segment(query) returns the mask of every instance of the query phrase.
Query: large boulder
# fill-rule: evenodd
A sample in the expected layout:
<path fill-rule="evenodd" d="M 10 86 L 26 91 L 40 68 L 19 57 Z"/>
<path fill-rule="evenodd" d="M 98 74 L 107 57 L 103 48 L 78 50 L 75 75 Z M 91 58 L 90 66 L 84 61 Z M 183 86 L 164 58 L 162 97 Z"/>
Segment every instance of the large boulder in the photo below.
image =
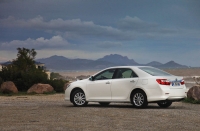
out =
<path fill-rule="evenodd" d="M 200 86 L 197 85 L 192 87 L 188 90 L 187 94 L 187 97 L 195 100 L 200 100 Z"/>
<path fill-rule="evenodd" d="M 0 92 L 1 91 L 3 93 L 18 93 L 18 90 L 14 83 L 11 81 L 6 81 L 8 82 L 4 82 L 1 86 Z"/>
<path fill-rule="evenodd" d="M 48 84 L 44 84 L 38 83 L 39 84 L 34 84 L 33 86 L 28 89 L 27 93 L 35 93 L 40 94 L 53 92 L 54 90 L 52 86 Z"/>

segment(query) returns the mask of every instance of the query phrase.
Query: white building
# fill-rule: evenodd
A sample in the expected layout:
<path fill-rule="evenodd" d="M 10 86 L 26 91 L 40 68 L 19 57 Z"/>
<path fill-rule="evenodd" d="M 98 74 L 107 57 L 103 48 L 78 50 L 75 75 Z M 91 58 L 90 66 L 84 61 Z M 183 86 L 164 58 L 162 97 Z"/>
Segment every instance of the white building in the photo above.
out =
<path fill-rule="evenodd" d="M 42 69 L 47 75 L 48 79 L 50 79 L 50 76 L 51 72 L 47 70 L 46 69 L 45 64 L 40 62 L 35 62 L 35 65 L 37 69 Z"/>
<path fill-rule="evenodd" d="M 2 65 L 0 63 L 0 71 L 2 71 Z"/>

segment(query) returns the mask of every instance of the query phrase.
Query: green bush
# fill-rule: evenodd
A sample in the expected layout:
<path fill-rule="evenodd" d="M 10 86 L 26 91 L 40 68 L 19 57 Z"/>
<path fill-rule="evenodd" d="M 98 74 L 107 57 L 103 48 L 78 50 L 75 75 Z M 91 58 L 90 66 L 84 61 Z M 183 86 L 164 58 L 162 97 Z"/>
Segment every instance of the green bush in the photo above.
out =
<path fill-rule="evenodd" d="M 49 84 L 53 87 L 56 92 L 64 92 L 63 88 L 65 84 L 67 81 L 61 79 L 57 79 L 53 80 L 54 79 L 48 80 L 47 78 L 47 74 L 41 70 L 39 69 L 34 68 L 24 71 L 26 70 L 19 70 L 13 65 L 2 69 L 2 71 L 0 73 L 0 83 L 2 83 L 4 81 L 13 81 L 20 92 L 21 91 L 26 91 L 33 85 L 38 83 Z"/>
<path fill-rule="evenodd" d="M 39 83 L 46 83 L 47 79 L 47 74 L 39 69 L 34 69 L 32 70 L 28 71 L 30 72 L 22 72 L 21 75 L 22 77 L 20 79 L 16 79 L 19 81 L 15 82 L 17 87 L 18 87 L 18 90 L 22 91 L 26 91 L 33 85 Z"/>
<path fill-rule="evenodd" d="M 192 99 L 193 98 L 185 98 L 183 101 L 187 103 L 198 104 L 200 104 L 200 101 Z"/>
<path fill-rule="evenodd" d="M 36 69 L 34 59 L 37 53 L 36 52 L 34 49 L 18 48 L 17 49 L 18 51 L 16 59 L 12 61 L 12 64 L 8 65 L 1 70 L 3 71 L 0 71 L 0 84 L 4 81 L 13 81 L 18 89 L 18 90 L 23 92 L 28 90 L 31 86 L 38 83 L 49 84 L 53 87 L 56 92 L 63 92 L 63 88 L 65 84 L 67 81 L 61 79 L 57 79 L 53 80 L 53 78 L 62 78 L 62 76 L 60 74 L 51 72 L 51 79 L 49 80 L 47 79 L 47 75 L 44 71 L 40 69 Z"/>
<path fill-rule="evenodd" d="M 18 70 L 13 66 L 11 67 L 3 68 L 1 72 L 0 71 L 0 76 L 3 80 L 4 81 L 13 81 L 20 92 L 21 91 L 26 91 L 33 85 L 39 83 L 46 83 L 47 81 L 47 74 L 41 70 L 39 69 L 35 69 L 37 68 L 30 69 L 27 71 L 22 70 Z"/>
<path fill-rule="evenodd" d="M 60 79 L 51 80 L 53 79 L 49 80 L 48 79 L 47 84 L 49 84 L 53 87 L 56 92 L 64 92 L 63 88 L 66 82 L 67 84 L 68 81 Z"/>
<path fill-rule="evenodd" d="M 0 86 L 1 88 L 1 84 L 4 82 L 2 78 L 0 76 Z"/>
<path fill-rule="evenodd" d="M 50 79 L 59 79 L 64 77 L 58 73 L 51 72 L 50 77 Z"/>
<path fill-rule="evenodd" d="M 1 81 L 0 79 L 0 83 L 3 81 L 13 81 L 20 92 L 21 91 L 26 91 L 33 85 L 39 83 L 46 83 L 47 81 L 47 75 L 44 71 L 40 69 L 36 69 L 35 63 L 34 59 L 37 53 L 36 52 L 34 49 L 18 48 L 17 47 L 18 52 L 17 54 L 17 58 L 14 60 L 13 60 L 11 64 L 6 66 L 2 68 L 2 71 L 0 71 L 0 76 L 2 79 Z"/>

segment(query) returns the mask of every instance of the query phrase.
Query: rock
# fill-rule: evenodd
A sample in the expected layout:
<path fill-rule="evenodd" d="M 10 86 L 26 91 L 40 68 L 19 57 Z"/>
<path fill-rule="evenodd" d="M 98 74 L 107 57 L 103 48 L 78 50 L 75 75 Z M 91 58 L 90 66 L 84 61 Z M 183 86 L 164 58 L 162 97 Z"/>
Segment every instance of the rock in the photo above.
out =
<path fill-rule="evenodd" d="M 70 82 L 67 83 L 66 82 L 63 88 L 64 92 L 65 91 L 68 85 L 72 83 Z"/>
<path fill-rule="evenodd" d="M 1 89 L 0 89 L 2 93 L 18 93 L 18 90 L 14 83 L 11 81 L 6 81 L 8 82 L 4 82 L 1 86 Z"/>
<path fill-rule="evenodd" d="M 44 84 L 38 83 L 39 84 L 34 84 L 33 86 L 28 89 L 27 93 L 35 93 L 40 94 L 53 92 L 54 90 L 52 86 L 48 84 Z"/>
<path fill-rule="evenodd" d="M 187 95 L 188 96 L 186 97 L 191 98 L 195 100 L 200 100 L 200 86 L 197 85 L 192 87 L 188 90 Z"/>

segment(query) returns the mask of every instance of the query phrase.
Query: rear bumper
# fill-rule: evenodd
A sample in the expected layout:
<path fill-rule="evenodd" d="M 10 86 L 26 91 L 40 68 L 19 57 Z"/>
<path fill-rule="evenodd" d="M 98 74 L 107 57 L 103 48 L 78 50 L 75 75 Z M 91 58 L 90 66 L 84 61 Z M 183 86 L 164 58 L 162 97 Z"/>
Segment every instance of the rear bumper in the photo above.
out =
<path fill-rule="evenodd" d="M 176 101 L 181 101 L 185 99 L 183 98 L 179 98 L 181 99 L 168 99 L 166 100 L 173 101 L 175 102 Z"/>
<path fill-rule="evenodd" d="M 187 95 L 187 91 L 185 86 L 181 88 L 173 88 L 167 87 L 169 88 L 163 87 L 155 89 L 148 90 L 149 95 L 150 94 L 148 98 L 148 102 L 163 101 L 163 100 L 176 101 L 180 101 L 184 99 L 184 97 L 185 99 Z"/>
<path fill-rule="evenodd" d="M 148 103 L 155 103 L 165 101 L 178 102 L 184 100 L 184 98 L 179 98 L 181 99 L 168 99 L 155 101 L 151 101 Z"/>

